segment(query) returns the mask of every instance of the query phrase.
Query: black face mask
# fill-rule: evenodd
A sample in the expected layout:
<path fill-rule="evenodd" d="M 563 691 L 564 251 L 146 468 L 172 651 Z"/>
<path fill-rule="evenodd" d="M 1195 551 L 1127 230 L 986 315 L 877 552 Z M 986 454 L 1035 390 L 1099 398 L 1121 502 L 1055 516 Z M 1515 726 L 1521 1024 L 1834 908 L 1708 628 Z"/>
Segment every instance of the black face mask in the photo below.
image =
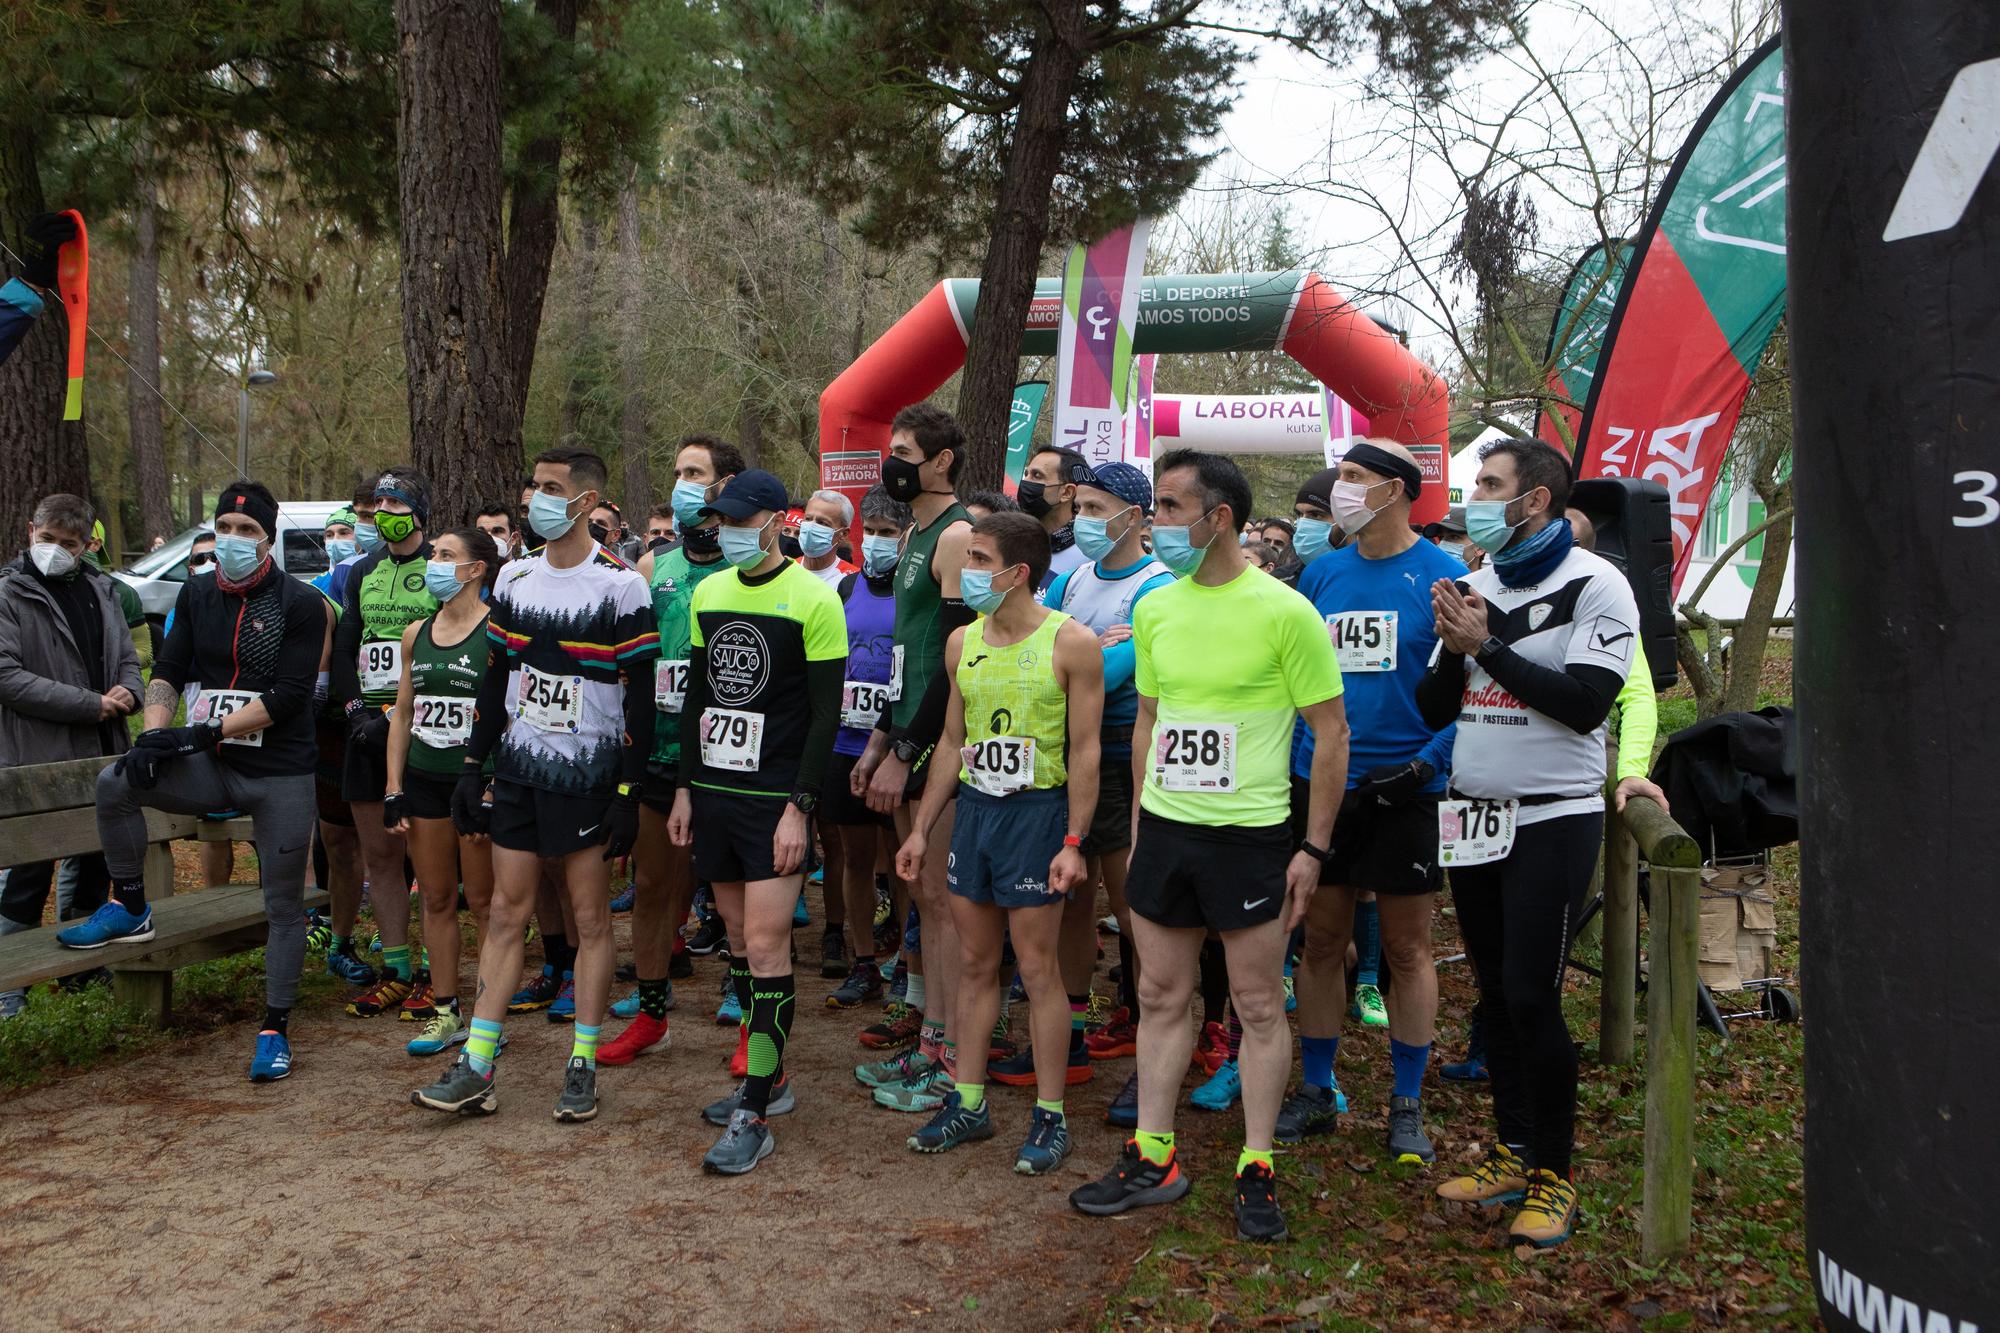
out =
<path fill-rule="evenodd" d="M 1024 480 L 1018 483 L 1016 497 L 1018 503 L 1022 511 L 1037 519 L 1045 517 L 1054 507 L 1048 498 L 1046 484 L 1035 481 Z"/>
<path fill-rule="evenodd" d="M 597 522 L 591 522 L 588 526 L 588 530 L 593 540 L 601 545 L 609 543 L 610 535 L 609 530 L 604 524 Z"/>
<path fill-rule="evenodd" d="M 788 535 L 781 535 L 779 543 L 780 553 L 791 559 L 801 559 L 803 554 L 801 545 L 797 537 Z"/>
<path fill-rule="evenodd" d="M 683 548 L 692 556 L 704 557 L 720 555 L 719 524 L 703 528 L 692 528 L 684 530 L 682 538 Z"/>
<path fill-rule="evenodd" d="M 881 467 L 881 481 L 890 497 L 901 502 L 909 503 L 922 493 L 922 476 L 920 466 L 892 455 L 884 458 Z"/>
<path fill-rule="evenodd" d="M 673 545 L 673 541 L 670 537 L 659 535 L 650 539 L 647 544 L 647 551 L 655 553 L 668 549 Z"/>

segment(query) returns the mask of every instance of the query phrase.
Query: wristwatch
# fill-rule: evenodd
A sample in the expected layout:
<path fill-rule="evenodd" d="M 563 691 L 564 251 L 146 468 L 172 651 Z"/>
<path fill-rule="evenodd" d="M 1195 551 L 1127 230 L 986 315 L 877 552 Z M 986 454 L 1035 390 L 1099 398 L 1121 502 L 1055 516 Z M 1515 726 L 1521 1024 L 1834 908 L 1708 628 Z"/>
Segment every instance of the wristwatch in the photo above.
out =
<path fill-rule="evenodd" d="M 789 797 L 789 804 L 798 809 L 802 814 L 811 815 L 816 808 L 819 799 L 816 793 L 801 791 L 793 791 Z"/>
<path fill-rule="evenodd" d="M 637 787 L 632 782 L 621 781 L 616 786 L 615 790 L 618 797 L 625 798 L 635 797 L 637 793 Z"/>
<path fill-rule="evenodd" d="M 1074 833 L 1069 833 L 1064 836 L 1063 845 L 1066 848 L 1073 848 L 1080 849 L 1083 841 L 1082 837 Z"/>
<path fill-rule="evenodd" d="M 1504 649 L 1507 645 L 1496 636 L 1488 635 L 1482 641 L 1473 655 L 1476 661 L 1482 661 L 1491 655 Z"/>
<path fill-rule="evenodd" d="M 1330 863 L 1331 855 L 1330 850 L 1321 848 L 1307 840 L 1301 839 L 1299 850 L 1319 861 L 1324 865 Z"/>
<path fill-rule="evenodd" d="M 907 764 L 914 764 L 922 750 L 912 739 L 904 738 L 893 742 L 891 748 L 893 755 L 900 761 Z"/>

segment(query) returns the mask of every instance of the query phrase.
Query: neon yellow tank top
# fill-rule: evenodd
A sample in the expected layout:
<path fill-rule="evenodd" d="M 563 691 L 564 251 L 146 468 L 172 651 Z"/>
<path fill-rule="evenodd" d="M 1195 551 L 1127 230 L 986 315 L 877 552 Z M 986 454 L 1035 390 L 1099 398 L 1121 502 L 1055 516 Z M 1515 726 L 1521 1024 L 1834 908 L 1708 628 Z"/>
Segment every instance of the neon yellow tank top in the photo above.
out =
<path fill-rule="evenodd" d="M 994 647 L 987 644 L 983 631 L 991 622 L 983 616 L 967 627 L 956 678 L 965 706 L 966 740 L 960 776 L 963 783 L 989 795 L 1002 796 L 1029 789 L 1049 789 L 1065 784 L 1067 776 L 1067 700 L 1054 672 L 1053 657 L 1058 627 L 1071 617 L 1052 610 L 1040 625 L 1021 642 Z"/>

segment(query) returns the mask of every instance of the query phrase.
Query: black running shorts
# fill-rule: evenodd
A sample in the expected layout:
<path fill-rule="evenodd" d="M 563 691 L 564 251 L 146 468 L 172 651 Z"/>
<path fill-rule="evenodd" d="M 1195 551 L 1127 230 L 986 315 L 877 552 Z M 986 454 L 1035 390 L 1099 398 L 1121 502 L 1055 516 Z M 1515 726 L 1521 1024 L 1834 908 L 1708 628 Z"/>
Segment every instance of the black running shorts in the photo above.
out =
<path fill-rule="evenodd" d="M 504 849 L 529 852 L 543 858 L 562 857 L 605 842 L 604 822 L 613 796 L 576 796 L 546 791 L 499 778 L 493 784 L 493 802 L 489 828 L 493 844 Z"/>
<path fill-rule="evenodd" d="M 1382 806 L 1372 797 L 1357 799 L 1352 791 L 1345 794 L 1335 825 L 1329 859 L 1322 866 L 1319 883 L 1398 897 L 1438 892 L 1444 879 L 1437 858 L 1437 795 L 1420 795 L 1395 806 Z M 1291 794 L 1292 828 L 1295 839 L 1304 839 L 1309 781 L 1293 776 Z"/>
<path fill-rule="evenodd" d="M 696 878 L 713 883 L 750 883 L 778 878 L 773 865 L 773 845 L 776 829 L 790 802 L 782 797 L 750 795 L 720 791 L 698 785 L 691 787 L 694 843 L 693 860 Z"/>
<path fill-rule="evenodd" d="M 1149 920 L 1170 928 L 1208 928 L 1222 933 L 1257 926 L 1275 920 L 1285 907 L 1285 873 L 1296 847 L 1288 824 L 1254 827 L 1192 825 L 1157 816 L 1142 809 L 1125 891 L 1129 909 Z"/>
<path fill-rule="evenodd" d="M 1124 850 L 1131 845 L 1132 770 L 1130 757 L 1106 757 L 1100 768 L 1098 798 L 1091 826 L 1081 848 L 1086 857 L 1097 857 Z"/>
<path fill-rule="evenodd" d="M 410 817 L 419 819 L 442 820 L 451 818 L 450 800 L 456 785 L 456 776 L 446 776 L 406 767 L 404 778 L 404 792 Z"/>
<path fill-rule="evenodd" d="M 658 765 L 649 763 L 640 786 L 640 798 L 643 806 L 664 817 L 670 817 L 676 793 L 679 785 L 677 773 Z"/>
<path fill-rule="evenodd" d="M 893 828 L 893 816 L 876 813 L 869 809 L 864 798 L 853 796 L 850 787 L 851 775 L 859 759 L 858 755 L 844 755 L 836 752 L 831 757 L 814 817 L 823 826 L 846 827 L 876 827 Z"/>

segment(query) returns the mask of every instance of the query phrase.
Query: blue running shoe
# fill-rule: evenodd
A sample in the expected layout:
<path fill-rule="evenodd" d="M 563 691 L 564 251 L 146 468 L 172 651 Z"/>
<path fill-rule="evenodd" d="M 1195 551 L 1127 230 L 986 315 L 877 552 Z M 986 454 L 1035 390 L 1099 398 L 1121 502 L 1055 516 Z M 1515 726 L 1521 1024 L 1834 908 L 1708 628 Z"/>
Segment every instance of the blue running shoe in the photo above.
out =
<path fill-rule="evenodd" d="M 1029 1135 L 1017 1153 L 1014 1169 L 1018 1174 L 1039 1175 L 1057 1170 L 1070 1153 L 1071 1143 L 1063 1115 L 1036 1107 L 1033 1111 Z"/>
<path fill-rule="evenodd" d="M 85 921 L 59 931 L 56 937 L 58 944 L 75 949 L 97 949 L 122 941 L 138 942 L 152 939 L 155 935 L 150 908 L 136 916 L 116 901 L 107 902 Z"/>
<path fill-rule="evenodd" d="M 1291 964 L 1288 963 L 1285 969 L 1283 983 L 1285 998 L 1285 1013 L 1290 1014 L 1295 1013 L 1297 1008 L 1297 1001 L 1294 977 Z"/>
<path fill-rule="evenodd" d="M 810 924 L 810 917 L 803 891 L 802 890 L 794 906 L 793 923 L 795 927 L 802 927 Z"/>
<path fill-rule="evenodd" d="M 1138 1122 L 1138 1087 L 1136 1072 L 1128 1078 L 1128 1082 L 1106 1109 L 1106 1122 L 1116 1127 L 1135 1130 Z"/>
<path fill-rule="evenodd" d="M 613 897 L 610 903 L 610 911 L 615 914 L 622 914 L 632 912 L 637 889 L 629 884 L 625 890 Z"/>
<path fill-rule="evenodd" d="M 1237 1060 L 1231 1059 L 1223 1063 L 1212 1076 L 1191 1094 L 1190 1101 L 1195 1108 L 1217 1112 L 1227 1111 L 1236 1104 L 1241 1094 L 1241 1080 Z"/>
<path fill-rule="evenodd" d="M 546 1011 L 548 1021 L 554 1023 L 575 1022 L 575 985 L 572 971 L 565 970 L 562 974 L 562 982 L 557 994 Z"/>
<path fill-rule="evenodd" d="M 329 974 L 353 985 L 363 987 L 372 986 L 377 979 L 376 969 L 356 957 L 353 951 L 353 944 L 350 939 L 342 947 L 328 949 L 325 956 L 326 968 Z"/>
<path fill-rule="evenodd" d="M 609 1009 L 613 1016 L 628 1020 L 636 1017 L 640 1011 L 640 996 L 636 987 L 629 996 L 612 1004 Z"/>
<path fill-rule="evenodd" d="M 977 1109 L 968 1109 L 961 1103 L 959 1094 L 955 1089 L 945 1094 L 932 1120 L 906 1139 L 907 1146 L 921 1153 L 941 1153 L 965 1143 L 992 1138 L 994 1134 L 989 1108 L 983 1102 Z"/>
<path fill-rule="evenodd" d="M 292 1067 L 292 1056 L 286 1035 L 269 1030 L 259 1032 L 248 1078 L 253 1082 L 272 1082 L 288 1077 Z"/>
<path fill-rule="evenodd" d="M 718 1026 L 738 1025 L 742 1022 L 743 1014 L 738 998 L 733 989 L 725 994 L 717 1011 L 715 1021 Z"/>

